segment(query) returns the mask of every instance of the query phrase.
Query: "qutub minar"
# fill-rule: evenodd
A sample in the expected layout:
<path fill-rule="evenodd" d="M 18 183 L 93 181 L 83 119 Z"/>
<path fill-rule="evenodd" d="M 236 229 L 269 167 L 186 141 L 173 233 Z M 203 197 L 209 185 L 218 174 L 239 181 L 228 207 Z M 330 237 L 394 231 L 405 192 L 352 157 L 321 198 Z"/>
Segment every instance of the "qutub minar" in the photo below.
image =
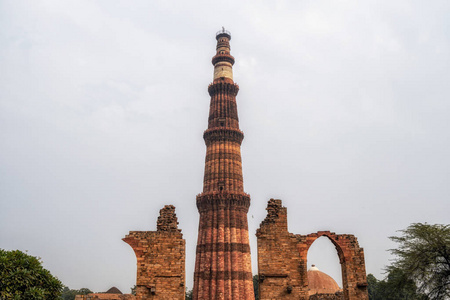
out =
<path fill-rule="evenodd" d="M 247 215 L 250 204 L 250 196 L 244 192 L 241 155 L 240 149 L 244 136 L 239 126 L 236 98 L 239 88 L 233 81 L 233 70 L 234 58 L 230 53 L 231 34 L 224 29 L 216 34 L 216 55 L 211 59 L 214 66 L 213 82 L 209 86 L 210 104 L 208 127 L 203 135 L 206 146 L 206 153 L 203 190 L 197 197 L 196 204 L 200 215 L 195 266 L 193 296 L 196 300 L 210 299 L 243 300 L 255 299 L 252 277 L 251 261 Z M 322 231 L 305 235 L 293 234 L 288 231 L 287 210 L 279 199 L 269 199 L 267 209 L 267 214 L 256 233 L 257 239 L 259 299 L 347 300 L 368 300 L 367 283 L 364 259 L 364 252 L 354 235 Z M 166 205 L 160 212 L 156 231 L 131 231 L 123 240 L 133 248 L 137 259 L 136 295 L 118 295 L 108 298 L 106 294 L 102 294 L 100 299 L 144 300 L 151 299 L 185 299 L 185 241 L 178 224 L 174 206 Z M 319 273 L 317 268 L 311 270 L 316 279 L 312 282 L 307 270 L 307 254 L 310 246 L 323 235 L 335 245 L 341 266 L 342 282 L 342 290 L 333 282 L 326 287 L 321 283 L 324 278 L 330 281 L 326 274 Z"/>
<path fill-rule="evenodd" d="M 247 215 L 250 204 L 250 196 L 244 192 L 240 146 L 245 135 L 240 131 L 236 100 L 236 96 L 239 90 L 238 85 L 234 83 L 232 67 L 234 63 L 234 58 L 230 53 L 230 43 L 231 36 L 228 31 L 222 30 L 216 34 L 217 43 L 216 54 L 212 59 L 214 70 L 213 82 L 208 86 L 208 92 L 211 97 L 208 124 L 208 128 L 204 133 L 203 137 L 207 146 L 205 164 L 203 192 L 197 196 L 197 205 L 200 216 L 194 279 L 194 299 L 254 299 Z"/>

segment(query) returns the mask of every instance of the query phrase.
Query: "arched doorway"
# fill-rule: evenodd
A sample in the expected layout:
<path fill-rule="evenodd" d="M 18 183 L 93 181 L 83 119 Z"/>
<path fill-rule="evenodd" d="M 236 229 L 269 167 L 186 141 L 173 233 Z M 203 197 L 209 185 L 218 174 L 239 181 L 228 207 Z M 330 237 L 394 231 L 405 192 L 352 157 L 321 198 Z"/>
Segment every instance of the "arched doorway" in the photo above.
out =
<path fill-rule="evenodd" d="M 307 254 L 307 269 L 309 270 L 313 264 L 319 270 L 324 273 L 328 275 L 334 279 L 338 285 L 341 290 L 343 286 L 342 283 L 342 274 L 340 262 L 338 253 L 334 244 L 327 237 L 323 236 L 313 242 L 313 243 L 309 248 Z"/>

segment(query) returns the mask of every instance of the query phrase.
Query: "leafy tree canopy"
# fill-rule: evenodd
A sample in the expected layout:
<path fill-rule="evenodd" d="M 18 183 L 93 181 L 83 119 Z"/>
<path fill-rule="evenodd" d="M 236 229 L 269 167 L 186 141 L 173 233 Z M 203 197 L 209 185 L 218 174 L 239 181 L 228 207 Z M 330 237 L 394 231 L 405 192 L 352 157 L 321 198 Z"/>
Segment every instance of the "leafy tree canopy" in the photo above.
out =
<path fill-rule="evenodd" d="M 47 270 L 42 267 L 41 262 L 38 258 L 29 255 L 18 250 L 8 251 L 0 249 L 0 299 L 57 299 L 60 295 L 63 287 L 62 283 Z"/>
<path fill-rule="evenodd" d="M 185 300 L 192 300 L 193 298 L 193 291 L 192 289 L 188 291 L 186 287 Z"/>
<path fill-rule="evenodd" d="M 414 300 L 427 300 L 428 298 L 424 295 L 417 292 L 417 288 L 415 284 L 412 280 L 407 279 L 405 275 L 401 270 L 397 269 L 393 269 L 388 275 L 386 279 L 379 281 L 371 274 L 367 275 L 369 298 L 371 300 L 399 300 L 403 299 Z"/>
<path fill-rule="evenodd" d="M 86 295 L 93 292 L 91 290 L 87 288 L 83 288 L 79 290 L 76 290 L 70 289 L 66 286 L 63 290 L 60 299 L 65 300 L 74 300 L 76 295 Z"/>
<path fill-rule="evenodd" d="M 255 300 L 259 300 L 260 299 L 259 294 L 259 276 L 257 275 L 253 275 L 253 284 L 254 290 Z"/>
<path fill-rule="evenodd" d="M 399 231 L 403 234 L 399 236 L 390 237 L 390 239 L 398 243 L 398 248 L 389 250 L 397 257 L 387 269 L 390 275 L 399 269 L 404 279 L 412 281 L 417 287 L 419 292 L 428 296 L 430 300 L 435 300 L 450 299 L 450 225 L 444 225 L 438 224 L 432 225 L 419 223 L 415 223 L 410 225 L 407 229 Z"/>

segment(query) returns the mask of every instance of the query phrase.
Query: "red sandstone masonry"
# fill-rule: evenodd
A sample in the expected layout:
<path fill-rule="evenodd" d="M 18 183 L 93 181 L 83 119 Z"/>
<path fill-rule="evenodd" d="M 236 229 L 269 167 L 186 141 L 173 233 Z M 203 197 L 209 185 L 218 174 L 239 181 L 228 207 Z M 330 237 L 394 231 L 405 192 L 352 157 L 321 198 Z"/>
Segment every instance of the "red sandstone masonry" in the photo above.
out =
<path fill-rule="evenodd" d="M 129 294 L 118 294 L 98 293 L 91 293 L 87 295 L 76 295 L 74 300 L 137 300 L 136 296 Z"/>
<path fill-rule="evenodd" d="M 240 148 L 244 136 L 239 127 L 236 99 L 239 88 L 232 80 L 232 66 L 235 60 L 230 54 L 229 41 L 231 37 L 226 31 L 217 34 L 217 52 L 212 61 L 215 69 L 214 82 L 208 86 L 208 91 L 211 97 L 208 123 L 208 127 L 203 136 L 207 147 L 206 154 L 203 192 L 197 196 L 197 205 L 200 215 L 194 278 L 194 299 L 228 299 L 237 300 L 241 299 L 250 300 L 254 299 L 248 231 L 247 214 L 250 203 L 250 196 L 244 192 Z"/>
<path fill-rule="evenodd" d="M 175 207 L 171 205 L 166 205 L 160 212 L 157 223 L 157 231 L 131 231 L 123 240 L 131 246 L 136 254 L 137 262 L 136 300 L 159 299 L 175 299 L 184 300 L 185 296 L 185 241 L 182 237 L 181 230 L 177 228 L 178 223 L 175 213 Z"/>
<path fill-rule="evenodd" d="M 327 236 L 336 247 L 341 264 L 343 279 L 343 289 L 344 299 L 353 300 L 364 300 L 368 299 L 366 274 L 363 249 L 359 247 L 356 237 L 346 234 L 340 235 L 327 231 L 322 231 L 307 235 L 296 235 L 288 232 L 287 223 L 287 209 L 282 206 L 281 200 L 272 199 L 268 202 L 267 215 L 257 231 L 258 257 L 258 266 L 260 285 L 260 299 L 309 299 L 308 294 L 307 265 L 306 267 L 307 252 L 312 243 L 321 236 Z"/>
<path fill-rule="evenodd" d="M 338 292 L 334 294 L 315 294 L 310 296 L 309 299 L 310 300 L 343 300 L 344 298 L 344 296 L 342 292 Z"/>

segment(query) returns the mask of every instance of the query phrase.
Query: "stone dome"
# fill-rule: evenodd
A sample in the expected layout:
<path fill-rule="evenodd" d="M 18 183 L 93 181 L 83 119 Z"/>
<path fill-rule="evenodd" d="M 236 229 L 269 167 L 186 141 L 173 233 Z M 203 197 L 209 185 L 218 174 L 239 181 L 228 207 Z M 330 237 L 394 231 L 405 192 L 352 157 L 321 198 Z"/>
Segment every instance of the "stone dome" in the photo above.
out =
<path fill-rule="evenodd" d="M 341 291 L 338 285 L 334 279 L 328 275 L 322 272 L 313 264 L 312 267 L 308 270 L 307 274 L 308 278 L 308 289 L 309 295 L 320 294 L 333 294 L 337 292 Z"/>
<path fill-rule="evenodd" d="M 122 293 L 119 289 L 115 287 L 111 287 L 108 291 L 104 292 L 107 294 L 122 294 Z"/>

